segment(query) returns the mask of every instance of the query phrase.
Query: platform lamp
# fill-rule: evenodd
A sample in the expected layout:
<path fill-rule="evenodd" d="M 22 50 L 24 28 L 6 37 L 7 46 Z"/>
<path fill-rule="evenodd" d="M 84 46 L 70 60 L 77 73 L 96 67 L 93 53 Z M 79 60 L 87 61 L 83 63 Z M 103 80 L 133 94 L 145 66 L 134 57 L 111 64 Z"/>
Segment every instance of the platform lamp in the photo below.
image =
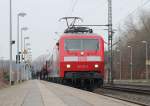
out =
<path fill-rule="evenodd" d="M 22 27 L 21 30 L 21 63 L 23 67 L 23 73 L 25 70 L 25 65 L 23 63 L 23 31 L 27 31 L 29 29 L 26 27 Z M 23 80 L 25 78 L 24 76 Z M 22 75 L 23 75 L 23 74 L 22 73 Z"/>
<path fill-rule="evenodd" d="M 19 66 L 20 60 L 19 47 L 19 37 L 20 23 L 20 17 L 25 17 L 26 15 L 26 13 L 22 12 L 20 13 L 18 13 L 17 16 L 17 53 L 16 57 L 17 69 L 17 83 L 19 80 Z"/>
<path fill-rule="evenodd" d="M 23 31 L 27 31 L 29 29 L 26 27 L 22 27 L 21 30 L 21 53 L 22 57 L 21 58 L 21 63 L 23 60 Z"/>
<path fill-rule="evenodd" d="M 145 63 L 145 67 L 146 71 L 145 69 L 146 73 L 145 76 L 147 81 L 149 79 L 148 68 L 148 63 L 147 65 L 148 59 L 148 42 L 147 41 L 143 41 L 141 42 L 145 44 L 145 51 L 146 49 L 145 54 L 146 52 L 145 57 L 146 55 L 145 59 L 146 59 Z"/>
<path fill-rule="evenodd" d="M 133 47 L 132 46 L 128 46 L 129 49 L 130 47 L 130 79 L 133 80 L 133 52 L 132 54 L 133 50 Z"/>
<path fill-rule="evenodd" d="M 119 66 L 120 70 L 120 74 L 119 72 L 120 76 L 120 81 L 122 78 L 122 69 L 121 64 L 122 66 L 121 61 L 122 61 L 121 58 L 122 60 L 121 51 L 120 49 L 117 49 L 117 51 L 120 55 L 119 59 L 120 63 L 119 61 L 120 68 Z"/>

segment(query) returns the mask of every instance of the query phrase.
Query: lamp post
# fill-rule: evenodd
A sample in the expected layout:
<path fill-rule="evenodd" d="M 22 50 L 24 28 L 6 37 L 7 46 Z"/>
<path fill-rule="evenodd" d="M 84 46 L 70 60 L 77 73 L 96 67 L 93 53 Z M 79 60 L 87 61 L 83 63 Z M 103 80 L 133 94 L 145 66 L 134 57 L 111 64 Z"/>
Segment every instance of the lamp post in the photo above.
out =
<path fill-rule="evenodd" d="M 133 50 L 132 46 L 128 46 L 129 49 L 130 47 L 130 77 L 132 81 L 133 79 L 133 57 L 132 54 L 133 56 L 132 52 Z"/>
<path fill-rule="evenodd" d="M 26 27 L 22 27 L 21 30 L 21 63 L 23 68 L 23 72 L 25 72 L 25 65 L 23 63 L 23 31 L 25 31 L 29 29 Z M 26 77 L 22 75 L 23 79 Z"/>
<path fill-rule="evenodd" d="M 28 74 L 28 78 L 31 79 L 31 67 L 32 57 L 31 53 L 33 52 L 29 51 L 28 52 L 28 61 L 29 67 Z"/>
<path fill-rule="evenodd" d="M 148 71 L 148 67 L 147 63 L 148 59 L 148 42 L 147 41 L 143 41 L 141 42 L 145 44 L 145 49 L 146 49 L 145 53 L 146 51 L 145 57 L 146 55 L 145 59 L 146 57 L 145 65 L 146 71 L 145 69 L 146 73 L 145 76 L 147 81 L 149 78 L 148 74 L 149 75 Z"/>
<path fill-rule="evenodd" d="M 26 43 L 26 46 L 30 46 L 30 43 Z"/>
<path fill-rule="evenodd" d="M 28 48 L 27 51 L 28 51 L 27 54 L 27 60 L 28 66 L 28 70 L 27 75 L 28 73 L 28 79 L 32 78 L 31 77 L 31 60 L 32 62 L 31 57 L 31 52 L 32 54 L 31 49 L 32 48 Z M 27 44 L 30 45 L 30 43 Z"/>
<path fill-rule="evenodd" d="M 31 48 L 28 48 L 28 50 L 31 50 Z"/>
<path fill-rule="evenodd" d="M 17 61 L 16 59 L 17 63 L 17 83 L 19 80 L 19 35 L 20 21 L 20 17 L 23 17 L 27 14 L 25 13 L 18 13 L 17 16 Z"/>
<path fill-rule="evenodd" d="M 121 61 L 121 57 L 122 59 L 121 52 L 121 51 L 117 49 L 117 52 L 121 53 L 120 54 L 120 60 L 119 58 L 120 64 L 120 68 L 119 66 L 120 70 L 120 74 L 119 72 L 120 76 L 120 81 L 122 78 L 122 69 L 121 64 L 122 66 Z"/>
<path fill-rule="evenodd" d="M 26 79 L 28 80 L 28 70 L 26 70 L 27 63 L 26 62 L 26 56 L 27 52 L 26 47 L 26 42 L 25 41 L 29 39 L 29 37 L 24 37 L 24 60 L 25 68 L 24 67 Z"/>
<path fill-rule="evenodd" d="M 25 41 L 30 38 L 28 37 L 24 37 L 24 51 L 26 48 L 26 42 Z"/>
<path fill-rule="evenodd" d="M 27 48 L 27 54 L 29 59 L 29 54 L 31 54 L 31 48 L 27 47 L 26 50 Z M 26 43 L 26 46 L 30 46 L 30 43 Z"/>
<path fill-rule="evenodd" d="M 21 30 L 21 57 L 22 55 L 21 59 L 21 63 L 23 60 L 23 31 L 25 31 L 29 29 L 26 27 L 22 27 Z"/>
<path fill-rule="evenodd" d="M 10 14 L 9 18 L 9 22 L 10 26 L 9 31 L 10 37 L 9 46 L 10 50 L 10 54 L 9 67 L 9 83 L 11 86 L 12 78 L 12 74 L 11 76 L 12 72 L 12 1 L 10 0 L 10 5 L 9 3 L 10 7 L 9 9 L 10 9 L 9 13 L 10 12 L 9 16 Z"/>

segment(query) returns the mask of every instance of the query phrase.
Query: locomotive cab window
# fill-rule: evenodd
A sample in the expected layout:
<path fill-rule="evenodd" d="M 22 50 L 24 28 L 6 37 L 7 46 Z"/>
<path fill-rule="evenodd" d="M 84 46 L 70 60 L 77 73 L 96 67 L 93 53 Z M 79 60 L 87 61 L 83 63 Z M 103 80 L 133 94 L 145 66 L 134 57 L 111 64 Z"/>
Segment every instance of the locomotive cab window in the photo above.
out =
<path fill-rule="evenodd" d="M 65 50 L 75 51 L 78 50 L 90 50 L 94 51 L 99 50 L 99 43 L 98 39 L 65 39 Z"/>

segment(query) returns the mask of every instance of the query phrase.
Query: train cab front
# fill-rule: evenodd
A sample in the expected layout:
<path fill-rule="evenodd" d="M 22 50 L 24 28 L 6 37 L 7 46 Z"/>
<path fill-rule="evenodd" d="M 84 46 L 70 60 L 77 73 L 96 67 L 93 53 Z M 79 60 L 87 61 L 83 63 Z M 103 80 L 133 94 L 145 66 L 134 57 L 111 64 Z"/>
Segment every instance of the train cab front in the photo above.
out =
<path fill-rule="evenodd" d="M 63 42 L 62 44 L 63 46 L 60 51 L 61 58 L 60 67 L 60 76 L 67 78 L 82 79 L 103 79 L 104 71 L 104 49 L 102 41 L 100 37 L 95 36 L 95 37 L 88 36 L 84 37 L 82 36 L 78 37 L 76 36 L 70 38 L 68 37 L 61 41 Z"/>

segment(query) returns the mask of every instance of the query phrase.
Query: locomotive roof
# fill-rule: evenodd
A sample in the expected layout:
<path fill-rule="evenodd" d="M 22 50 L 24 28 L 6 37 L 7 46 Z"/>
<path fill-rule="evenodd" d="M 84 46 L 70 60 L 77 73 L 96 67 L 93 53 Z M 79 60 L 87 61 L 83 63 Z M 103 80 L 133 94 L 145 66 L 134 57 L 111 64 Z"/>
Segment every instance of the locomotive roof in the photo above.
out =
<path fill-rule="evenodd" d="M 64 35 L 63 33 L 61 37 L 68 37 L 66 38 L 71 37 L 83 36 L 84 38 L 84 36 L 88 37 L 86 36 L 91 37 L 102 37 L 102 36 L 95 33 L 92 33 L 88 34 L 90 33 L 86 33 L 82 34 L 84 33 L 79 34 L 78 32 L 78 34 L 74 33 L 64 33 Z"/>
<path fill-rule="evenodd" d="M 78 34 L 74 33 L 66 33 L 62 34 L 63 35 L 59 38 L 78 38 L 76 37 L 83 38 L 87 37 L 90 38 L 100 38 L 98 37 L 103 38 L 102 36 L 94 33 L 89 33 L 91 34 L 87 33 L 82 34 L 84 33 L 79 34 L 78 32 Z"/>

